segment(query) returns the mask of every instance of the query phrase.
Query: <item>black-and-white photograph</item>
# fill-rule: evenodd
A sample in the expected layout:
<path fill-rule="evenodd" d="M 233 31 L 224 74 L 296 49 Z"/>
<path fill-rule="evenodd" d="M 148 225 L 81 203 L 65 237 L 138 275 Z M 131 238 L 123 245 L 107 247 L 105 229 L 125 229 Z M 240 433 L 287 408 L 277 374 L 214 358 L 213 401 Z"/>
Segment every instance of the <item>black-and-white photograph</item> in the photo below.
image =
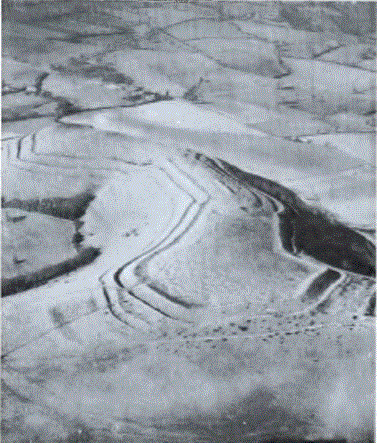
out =
<path fill-rule="evenodd" d="M 1 347 L 1 440 L 5 443 L 373 443 L 375 439 L 375 351 L 376 11 L 375 1 L 2 0 L 1 252 Z"/>

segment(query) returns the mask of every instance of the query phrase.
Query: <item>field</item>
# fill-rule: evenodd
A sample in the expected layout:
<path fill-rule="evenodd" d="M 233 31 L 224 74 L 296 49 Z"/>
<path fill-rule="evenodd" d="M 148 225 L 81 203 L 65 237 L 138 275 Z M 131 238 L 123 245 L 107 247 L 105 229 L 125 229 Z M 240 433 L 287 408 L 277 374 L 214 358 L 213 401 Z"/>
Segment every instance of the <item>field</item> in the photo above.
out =
<path fill-rule="evenodd" d="M 2 274 L 3 278 L 8 278 L 40 269 L 49 264 L 55 264 L 68 258 L 73 257 L 76 253 L 72 240 L 75 231 L 73 223 L 69 221 L 58 219 L 54 217 L 12 209 L 2 209 L 2 228 Z M 18 222 L 11 221 L 18 217 L 26 217 Z"/>
<path fill-rule="evenodd" d="M 280 301 L 290 297 L 304 277 L 311 272 L 303 266 L 290 261 L 274 252 L 274 239 L 271 224 L 272 220 L 257 214 L 251 216 L 237 212 L 231 216 L 222 214 L 214 209 L 203 223 L 206 227 L 195 242 L 184 247 L 171 248 L 169 252 L 160 255 L 149 263 L 145 271 L 150 278 L 159 281 L 171 294 L 188 294 L 198 302 L 210 302 L 221 309 L 248 307 L 255 313 L 263 310 L 263 306 L 268 302 Z M 229 299 L 229 291 L 234 292 L 235 296 Z M 237 263 L 233 260 L 237 256 Z"/>
<path fill-rule="evenodd" d="M 345 134 L 333 134 L 321 135 L 305 138 L 319 144 L 325 144 L 327 143 L 332 145 L 371 164 L 373 164 L 375 160 L 375 148 L 376 144 L 375 135 L 372 133 L 349 133 Z"/>
<path fill-rule="evenodd" d="M 297 442 L 369 443 L 374 440 L 375 282 L 375 7 L 370 2 L 311 4 L 295 2 L 238 2 L 164 3 L 56 1 L 39 3 L 5 0 L 3 7 L 2 120 L 2 437 L 8 443 L 137 443 L 238 443 Z"/>
<path fill-rule="evenodd" d="M 148 123 L 155 125 L 189 130 L 202 132 L 203 131 L 209 131 L 213 132 L 214 127 L 219 132 L 243 133 L 263 137 L 265 134 L 260 131 L 254 130 L 239 124 L 234 120 L 215 112 L 207 111 L 203 111 L 187 102 L 183 101 L 176 101 L 167 103 L 161 102 L 154 105 L 130 109 L 123 111 L 123 116 L 139 122 Z"/>

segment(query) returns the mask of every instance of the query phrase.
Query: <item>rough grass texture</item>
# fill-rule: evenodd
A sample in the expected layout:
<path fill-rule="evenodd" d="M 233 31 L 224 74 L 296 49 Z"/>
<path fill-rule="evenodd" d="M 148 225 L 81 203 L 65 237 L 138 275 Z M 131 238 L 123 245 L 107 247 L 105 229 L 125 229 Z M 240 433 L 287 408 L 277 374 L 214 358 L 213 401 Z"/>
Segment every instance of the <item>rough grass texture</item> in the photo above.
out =
<path fill-rule="evenodd" d="M 75 235 L 75 225 L 71 221 L 36 213 L 29 213 L 19 210 L 7 209 L 2 211 L 2 254 L 1 258 L 2 266 L 2 277 L 7 278 L 14 277 L 18 275 L 32 272 L 42 268 L 48 265 L 55 264 L 68 258 L 73 258 L 76 254 L 74 239 L 79 249 L 79 236 Z"/>

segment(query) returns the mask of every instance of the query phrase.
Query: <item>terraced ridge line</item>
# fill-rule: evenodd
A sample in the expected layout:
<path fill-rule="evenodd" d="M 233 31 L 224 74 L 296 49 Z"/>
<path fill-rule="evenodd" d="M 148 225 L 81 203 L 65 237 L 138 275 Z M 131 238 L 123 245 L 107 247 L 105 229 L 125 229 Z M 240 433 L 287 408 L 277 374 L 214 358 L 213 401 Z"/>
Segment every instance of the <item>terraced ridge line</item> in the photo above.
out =
<path fill-rule="evenodd" d="M 113 282 L 109 284 L 103 275 L 100 279 L 110 311 L 120 320 L 127 324 L 130 323 L 131 312 L 124 312 L 124 304 L 126 300 L 136 300 L 145 305 L 146 311 L 153 310 L 171 319 L 191 323 L 189 309 L 201 307 L 203 305 L 189 304 L 163 290 L 158 283 L 153 281 L 148 277 L 146 269 L 149 261 L 181 240 L 181 239 L 196 222 L 204 210 L 211 198 L 208 192 L 191 177 L 171 161 L 159 168 L 175 186 L 187 195 L 191 200 L 173 226 L 163 238 L 159 240 L 154 246 L 135 257 L 116 270 L 111 278 Z M 123 289 L 122 292 L 110 289 L 114 282 L 117 287 Z M 154 314 L 147 313 L 147 317 Z"/>
<path fill-rule="evenodd" d="M 197 159 L 202 161 L 205 165 L 219 174 L 227 176 L 258 198 L 260 204 L 270 204 L 280 223 L 275 226 L 276 236 L 281 239 L 280 250 L 288 252 L 292 258 L 302 261 L 304 257 L 300 258 L 299 254 L 303 252 L 316 259 L 338 269 L 369 276 L 370 263 L 374 263 L 374 245 L 360 234 L 330 219 L 323 213 L 307 205 L 298 198 L 294 192 L 271 180 L 246 172 L 222 160 L 216 160 L 197 154 Z M 211 197 L 207 191 L 188 174 L 180 169 L 171 160 L 157 168 L 184 193 L 189 196 L 191 201 L 181 214 L 176 223 L 162 239 L 150 249 L 135 257 L 116 271 L 113 276 L 113 284 L 122 291 L 112 291 L 107 283 L 100 278 L 109 308 L 114 315 L 124 323 L 130 322 L 132 315 L 125 311 L 126 300 L 136 300 L 147 307 L 146 312 L 153 310 L 162 317 L 166 316 L 176 320 L 185 321 L 185 312 L 202 306 L 184 303 L 178 298 L 164 290 L 159 284 L 148 277 L 147 268 L 148 262 L 157 255 L 177 243 L 197 221 Z M 13 151 L 19 152 L 13 162 L 40 165 L 40 159 L 49 159 L 50 163 L 44 166 L 53 166 L 51 159 L 58 160 L 57 154 L 39 153 L 35 151 L 35 136 L 14 146 Z M 316 297 L 323 301 L 323 292 L 327 293 L 337 282 L 338 271 L 325 270 L 325 275 L 317 277 L 325 281 L 324 286 L 316 290 Z M 148 314 L 144 320 L 133 320 L 134 328 L 138 329 L 143 325 L 151 324 Z M 118 170 L 124 172 L 119 166 L 122 161 L 112 162 L 107 168 L 96 168 L 110 171 Z M 326 262 L 320 254 L 329 250 L 333 253 Z M 317 238 L 312 239 L 313 227 L 319 228 Z M 72 161 L 85 161 L 88 159 L 73 156 Z M 351 262 L 338 261 L 348 259 L 349 250 L 351 254 Z M 305 229 L 308 225 L 310 229 L 305 237 Z M 354 267 L 360 262 L 365 267 Z M 351 244 L 346 243 L 351 239 Z"/>
<path fill-rule="evenodd" d="M 4 297 L 43 285 L 52 279 L 59 277 L 91 263 L 101 254 L 100 248 L 88 247 L 79 251 L 76 256 L 53 265 L 47 266 L 34 272 L 24 274 L 11 278 L 3 278 L 1 281 L 1 296 Z M 2 207 L 17 208 L 32 212 L 37 212 L 71 220 L 75 222 L 85 213 L 88 206 L 95 197 L 94 192 L 90 191 L 81 193 L 71 198 L 63 198 L 37 199 L 25 200 L 15 199 L 8 202 L 2 199 Z M 35 133 L 30 136 L 15 138 L 13 143 L 8 149 L 8 162 L 17 168 L 22 168 L 22 165 L 32 165 L 37 168 L 45 167 L 50 168 L 56 168 L 63 167 L 50 160 L 57 160 L 56 154 L 37 153 L 35 148 L 36 142 L 36 137 Z M 111 172 L 117 170 L 124 173 L 121 167 L 106 168 L 97 166 L 96 170 L 102 170 Z M 73 161 L 82 160 L 86 160 L 83 158 L 71 157 Z M 48 159 L 50 162 L 44 164 L 40 159 Z"/>
<path fill-rule="evenodd" d="M 161 314 L 173 319 L 185 322 L 185 311 L 203 307 L 185 302 L 171 294 L 157 281 L 150 278 L 148 274 L 148 264 L 152 259 L 178 242 L 196 221 L 208 200 L 204 200 L 200 202 L 195 214 L 192 214 L 194 205 L 198 206 L 198 200 L 189 192 L 192 201 L 176 224 L 160 242 L 148 251 L 135 257 L 116 271 L 113 278 L 118 287 L 123 288 L 123 292 L 112 292 L 117 295 L 110 300 L 107 293 L 108 301 L 118 317 L 126 323 L 132 312 L 123 310 L 122 303 L 132 303 L 132 299 L 137 300 Z M 314 220 L 325 224 L 324 229 L 326 234 L 327 225 L 330 225 L 330 233 L 337 240 L 337 229 L 344 229 L 356 235 L 356 239 L 364 241 L 365 239 L 339 223 L 328 220 L 324 214 L 309 207 L 296 196 L 294 192 L 268 179 L 245 172 L 220 160 L 214 160 L 197 153 L 196 159 L 202 161 L 208 167 L 223 176 L 227 176 L 250 191 L 253 195 L 257 195 L 259 203 L 263 205 L 268 204 L 275 213 L 277 222 L 273 224 L 278 238 L 276 249 L 283 253 L 288 253 L 291 258 L 303 262 L 305 257 L 299 257 L 300 251 L 307 252 L 307 248 L 298 249 L 297 234 L 297 225 L 305 217 L 312 214 L 318 218 Z M 309 305 L 303 308 L 301 314 L 307 314 L 315 309 L 317 305 L 322 304 L 328 300 L 332 292 L 345 278 L 345 270 L 340 266 L 336 270 L 318 265 L 318 272 L 304 284 L 297 295 L 306 305 L 309 300 Z M 290 229 L 283 230 L 279 224 L 279 217 L 285 217 L 285 222 Z M 176 184 L 176 173 L 168 177 Z M 188 193 L 186 187 L 179 186 L 181 190 Z M 323 239 L 316 239 L 320 242 L 328 239 L 329 235 Z M 307 254 L 317 259 L 316 254 Z M 373 245 L 367 243 L 372 252 Z M 329 262 L 330 266 L 334 267 L 334 262 Z M 350 252 L 356 252 L 354 247 Z M 323 263 L 327 261 L 318 259 Z M 330 243 L 334 240 L 330 237 Z M 351 271 L 356 272 L 352 267 Z M 300 236 L 298 240 L 302 242 Z"/>

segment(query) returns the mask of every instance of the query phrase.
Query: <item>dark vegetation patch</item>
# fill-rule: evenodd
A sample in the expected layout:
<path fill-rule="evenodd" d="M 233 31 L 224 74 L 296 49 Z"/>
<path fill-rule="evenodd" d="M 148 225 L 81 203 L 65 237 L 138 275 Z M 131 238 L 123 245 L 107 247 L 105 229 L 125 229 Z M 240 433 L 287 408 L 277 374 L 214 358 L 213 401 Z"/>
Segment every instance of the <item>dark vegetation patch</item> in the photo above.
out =
<path fill-rule="evenodd" d="M 249 394 L 245 399 L 240 400 L 226 408 L 219 414 L 197 413 L 182 419 L 176 419 L 174 423 L 164 426 L 159 424 L 159 429 L 163 428 L 169 431 L 182 432 L 189 431 L 196 434 L 198 441 L 218 443 L 227 442 L 274 442 L 284 441 L 305 442 L 303 436 L 308 434 L 309 419 L 297 417 L 282 406 L 276 405 L 274 395 L 265 389 L 257 389 Z M 259 436 L 257 441 L 255 435 Z"/>
<path fill-rule="evenodd" d="M 63 97 L 54 97 L 54 98 L 57 102 L 57 104 L 54 113 L 55 120 L 57 121 L 63 117 L 69 115 L 77 113 L 83 111 L 78 106 L 73 104 L 72 102 L 67 99 Z M 46 92 L 45 92 L 42 94 L 51 94 Z"/>
<path fill-rule="evenodd" d="M 314 280 L 307 289 L 305 293 L 301 298 L 302 302 L 316 300 L 326 289 L 340 277 L 340 273 L 331 269 L 328 269 L 323 273 L 316 278 Z"/>
<path fill-rule="evenodd" d="M 83 216 L 91 201 L 95 199 L 95 195 L 91 190 L 87 190 L 72 197 L 67 198 L 59 197 L 39 199 L 30 199 L 28 200 L 14 199 L 7 202 L 3 196 L 1 204 L 2 208 L 15 208 L 30 212 L 37 212 L 60 218 L 71 220 L 77 219 Z"/>
<path fill-rule="evenodd" d="M 73 271 L 94 261 L 100 254 L 100 248 L 88 247 L 81 250 L 76 257 L 66 260 L 55 265 L 47 266 L 40 270 L 15 277 L 2 279 L 1 284 L 1 296 L 4 297 L 36 287 L 40 286 L 47 283 L 50 280 Z"/>
<path fill-rule="evenodd" d="M 52 69 L 64 75 L 79 75 L 89 79 L 98 78 L 107 83 L 131 85 L 133 84 L 133 79 L 119 72 L 113 67 L 106 64 L 94 64 L 90 63 L 84 59 L 79 59 L 71 57 L 66 65 L 51 65 Z"/>
<path fill-rule="evenodd" d="M 55 111 L 50 105 L 49 101 L 43 102 L 36 102 L 35 104 L 28 106 L 27 105 L 18 107 L 3 107 L 1 114 L 1 121 L 5 123 L 14 122 L 22 120 L 35 119 L 43 117 L 50 117 L 54 116 Z"/>
<path fill-rule="evenodd" d="M 290 68 L 282 63 L 277 63 L 276 61 L 266 57 L 261 57 L 261 61 L 253 63 L 249 63 L 241 61 L 237 62 L 225 62 L 220 59 L 215 60 L 218 64 L 226 68 L 237 70 L 248 73 L 253 72 L 259 75 L 275 78 L 282 78 L 282 77 L 290 74 L 291 72 Z"/>
<path fill-rule="evenodd" d="M 281 7 L 281 11 L 280 13 L 281 17 L 287 21 L 294 29 L 312 30 L 311 23 L 309 19 L 305 17 L 296 4 L 292 2 L 292 4 L 283 3 Z"/>
<path fill-rule="evenodd" d="M 326 264 L 351 272 L 371 277 L 375 277 L 375 247 L 373 243 L 359 233 L 337 221 L 332 219 L 323 212 L 307 205 L 297 197 L 295 193 L 274 181 L 246 172 L 224 161 L 220 161 L 226 173 L 239 180 L 240 184 L 246 187 L 254 187 L 269 195 L 282 203 L 288 212 L 279 214 L 283 228 L 281 232 L 283 245 L 290 252 L 298 253 L 303 252 Z"/>
<path fill-rule="evenodd" d="M 377 294 L 373 294 L 370 298 L 364 315 L 367 316 L 375 316 L 376 295 Z"/>
<path fill-rule="evenodd" d="M 305 211 L 300 217 L 296 217 L 296 246 L 299 251 L 303 251 L 309 255 L 325 263 L 347 271 L 353 272 L 370 277 L 375 277 L 375 247 L 368 239 L 349 228 L 337 222 L 333 222 L 327 219 L 325 215 L 320 213 L 311 213 L 311 211 Z"/>
<path fill-rule="evenodd" d="M 65 318 L 64 315 L 58 308 L 55 307 L 50 310 L 50 312 L 53 323 L 59 327 L 61 327 L 68 323 Z"/>
<path fill-rule="evenodd" d="M 81 246 L 81 244 L 85 237 L 84 236 L 84 235 L 79 232 L 77 232 L 73 235 L 72 242 L 76 250 L 79 250 Z"/>
<path fill-rule="evenodd" d="M 180 298 L 169 293 L 167 288 L 165 288 L 163 284 L 157 281 L 153 281 L 147 285 L 147 286 L 156 292 L 163 297 L 172 302 L 182 306 L 188 309 L 200 307 L 204 306 L 200 303 L 188 302 Z"/>
<path fill-rule="evenodd" d="M 295 253 L 294 237 L 295 227 L 294 223 L 294 218 L 291 210 L 287 209 L 280 213 L 279 220 L 279 225 L 280 235 L 282 243 L 283 248 L 287 251 L 291 253 Z"/>

